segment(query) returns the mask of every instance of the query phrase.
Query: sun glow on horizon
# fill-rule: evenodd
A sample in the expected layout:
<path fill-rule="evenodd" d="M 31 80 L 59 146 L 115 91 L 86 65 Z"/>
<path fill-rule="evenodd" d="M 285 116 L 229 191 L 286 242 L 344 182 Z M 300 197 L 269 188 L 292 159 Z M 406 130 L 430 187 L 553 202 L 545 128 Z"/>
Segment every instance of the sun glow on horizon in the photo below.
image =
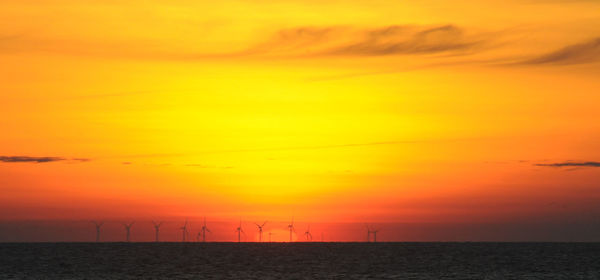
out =
<path fill-rule="evenodd" d="M 236 221 L 240 216 L 285 221 L 292 214 L 306 223 L 387 223 L 409 227 L 410 235 L 398 227 L 382 239 L 427 238 L 456 234 L 460 225 L 503 224 L 515 231 L 529 220 L 547 228 L 572 220 L 591 221 L 599 212 L 600 193 L 596 185 L 600 169 L 600 115 L 598 111 L 600 62 L 600 3 L 592 1 L 454 1 L 428 0 L 422 3 L 375 1 L 193 1 L 115 1 L 35 0 L 23 2 L 0 1 L 0 126 L 0 223 L 21 221 L 142 220 L 163 217 L 174 220 L 212 216 L 217 222 Z M 356 236 L 323 225 L 331 240 L 355 240 Z M 287 241 L 284 229 L 271 228 L 276 242 Z M 501 239 L 491 230 L 473 238 Z M 531 229 L 529 239 L 545 239 L 545 234 Z M 419 230 L 443 224 L 431 234 Z M 564 235 L 547 238 L 560 241 Z M 294 240 L 304 239 L 299 231 Z"/>

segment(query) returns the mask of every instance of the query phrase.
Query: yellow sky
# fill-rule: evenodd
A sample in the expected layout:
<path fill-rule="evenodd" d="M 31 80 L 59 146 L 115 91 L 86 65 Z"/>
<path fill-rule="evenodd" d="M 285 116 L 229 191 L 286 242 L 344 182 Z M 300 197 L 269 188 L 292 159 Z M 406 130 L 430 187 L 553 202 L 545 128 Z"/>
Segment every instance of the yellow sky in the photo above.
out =
<path fill-rule="evenodd" d="M 242 216 L 285 220 L 292 214 L 304 220 L 362 222 L 506 221 L 554 215 L 553 203 L 571 204 L 568 214 L 599 213 L 597 183 L 600 157 L 600 95 L 600 3 L 596 1 L 345 1 L 27 1 L 0 1 L 0 192 L 0 219 L 62 219 L 209 216 L 224 220 Z"/>

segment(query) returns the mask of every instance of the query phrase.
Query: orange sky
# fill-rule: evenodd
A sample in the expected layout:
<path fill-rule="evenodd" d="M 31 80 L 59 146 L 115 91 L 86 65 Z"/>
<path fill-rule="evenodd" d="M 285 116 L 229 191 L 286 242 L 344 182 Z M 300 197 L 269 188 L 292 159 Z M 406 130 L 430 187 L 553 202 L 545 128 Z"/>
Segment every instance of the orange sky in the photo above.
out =
<path fill-rule="evenodd" d="M 587 240 L 588 225 L 597 226 L 600 215 L 600 94 L 600 2 L 580 0 L 458 1 L 427 0 L 416 3 L 381 0 L 263 1 L 99 1 L 52 0 L 0 1 L 0 227 L 9 232 L 22 221 L 43 221 L 55 240 L 68 240 L 56 231 L 67 222 L 106 220 L 118 225 L 127 220 L 165 219 L 175 223 L 207 217 L 227 231 L 242 217 L 251 229 L 253 221 L 272 220 L 272 231 L 282 231 L 292 215 L 303 227 L 311 223 L 337 240 L 359 240 L 362 236 L 351 227 L 371 222 L 389 230 L 381 232 L 383 240 Z M 572 232 L 544 236 L 542 228 L 575 228 Z M 483 224 L 494 224 L 486 230 L 465 235 L 465 231 Z M 81 234 L 68 237 L 77 240 L 89 240 L 89 223 Z M 503 225 L 510 228 L 505 235 L 493 233 Z M 233 229 L 216 240 L 232 240 Z M 0 240 L 22 240 L 4 232 Z"/>

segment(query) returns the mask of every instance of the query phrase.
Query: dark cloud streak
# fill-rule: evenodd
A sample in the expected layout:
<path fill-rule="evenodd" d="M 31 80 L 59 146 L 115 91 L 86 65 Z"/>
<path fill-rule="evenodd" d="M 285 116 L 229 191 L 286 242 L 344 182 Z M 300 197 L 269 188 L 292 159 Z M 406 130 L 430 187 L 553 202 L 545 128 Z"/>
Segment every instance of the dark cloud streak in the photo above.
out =
<path fill-rule="evenodd" d="M 565 162 L 561 162 L 544 164 L 540 163 L 538 164 L 534 164 L 535 166 L 550 167 L 555 167 L 559 168 L 564 167 L 600 167 L 600 162 L 591 161 L 581 162 L 574 162 L 569 161 Z"/>
<path fill-rule="evenodd" d="M 63 161 L 67 161 L 72 160 L 70 161 L 86 162 L 92 160 L 88 158 L 74 158 L 70 159 L 62 157 L 42 157 L 20 156 L 0 156 L 0 162 L 11 163 L 45 163 Z"/>
<path fill-rule="evenodd" d="M 589 63 L 600 61 L 600 37 L 582 43 L 570 45 L 546 54 L 537 57 L 532 59 L 526 60 L 520 63 L 521 64 L 539 65 L 542 64 L 559 64 L 563 65 Z"/>
<path fill-rule="evenodd" d="M 59 157 L 39 157 L 19 156 L 0 156 L 0 161 L 5 162 L 13 163 L 22 162 L 27 162 L 42 163 L 60 161 L 66 160 L 65 158 Z"/>

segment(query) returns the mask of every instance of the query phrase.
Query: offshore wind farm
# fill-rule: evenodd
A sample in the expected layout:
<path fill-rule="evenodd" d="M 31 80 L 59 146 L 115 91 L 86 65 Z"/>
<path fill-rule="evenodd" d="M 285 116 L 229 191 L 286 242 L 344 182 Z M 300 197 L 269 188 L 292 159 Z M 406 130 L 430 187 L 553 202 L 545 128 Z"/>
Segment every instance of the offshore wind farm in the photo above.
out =
<path fill-rule="evenodd" d="M 600 279 L 600 0 L 93 0 L 0 0 L 0 279 L 250 279 Z"/>
<path fill-rule="evenodd" d="M 95 242 L 129 242 L 133 241 L 138 242 L 264 242 L 268 240 L 270 242 L 312 242 L 313 238 L 310 228 L 310 224 L 305 232 L 298 236 L 292 223 L 288 225 L 281 223 L 272 223 L 272 226 L 267 227 L 267 220 L 261 224 L 255 223 L 248 223 L 257 227 L 256 233 L 252 232 L 250 238 L 243 229 L 243 221 L 239 220 L 239 224 L 232 224 L 226 221 L 219 221 L 219 231 L 212 232 L 208 227 L 206 217 L 201 220 L 191 220 L 187 219 L 183 221 L 183 226 L 180 226 L 181 222 L 170 222 L 142 221 L 137 223 L 139 229 L 133 237 L 131 233 L 131 228 L 136 222 L 127 223 L 114 221 L 91 222 L 95 226 L 90 228 L 89 233 L 90 239 L 86 240 L 61 240 L 68 242 L 93 242 L 92 233 L 95 233 Z M 100 240 L 100 230 L 105 224 L 109 226 L 113 223 L 121 223 L 125 232 L 125 236 L 124 240 L 114 239 L 114 232 L 104 232 L 105 238 Z M 289 229 L 289 240 L 277 237 L 273 238 L 276 232 L 283 232 Z M 371 242 L 370 239 L 363 240 L 359 239 L 352 242 Z M 265 231 L 267 231 L 268 239 L 264 241 L 263 236 Z M 49 239 L 42 242 L 55 242 L 60 240 L 53 240 Z M 166 236 L 164 232 L 171 232 L 171 238 Z M 161 228 L 163 231 L 163 239 L 159 237 Z M 335 231 L 330 225 L 326 225 L 329 230 Z M 207 234 L 211 234 L 211 240 L 207 240 Z M 177 235 L 172 234 L 174 230 L 178 230 Z M 232 236 L 230 232 L 235 232 L 237 236 Z M 199 227 L 194 227 L 195 224 L 199 224 Z M 231 226 L 231 228 L 223 226 L 225 225 Z M 195 236 L 194 240 L 189 236 Z M 153 233 L 152 240 L 150 233 Z M 77 224 L 77 222 L 72 222 L 72 224 Z M 325 229 L 322 225 L 321 229 Z"/>

